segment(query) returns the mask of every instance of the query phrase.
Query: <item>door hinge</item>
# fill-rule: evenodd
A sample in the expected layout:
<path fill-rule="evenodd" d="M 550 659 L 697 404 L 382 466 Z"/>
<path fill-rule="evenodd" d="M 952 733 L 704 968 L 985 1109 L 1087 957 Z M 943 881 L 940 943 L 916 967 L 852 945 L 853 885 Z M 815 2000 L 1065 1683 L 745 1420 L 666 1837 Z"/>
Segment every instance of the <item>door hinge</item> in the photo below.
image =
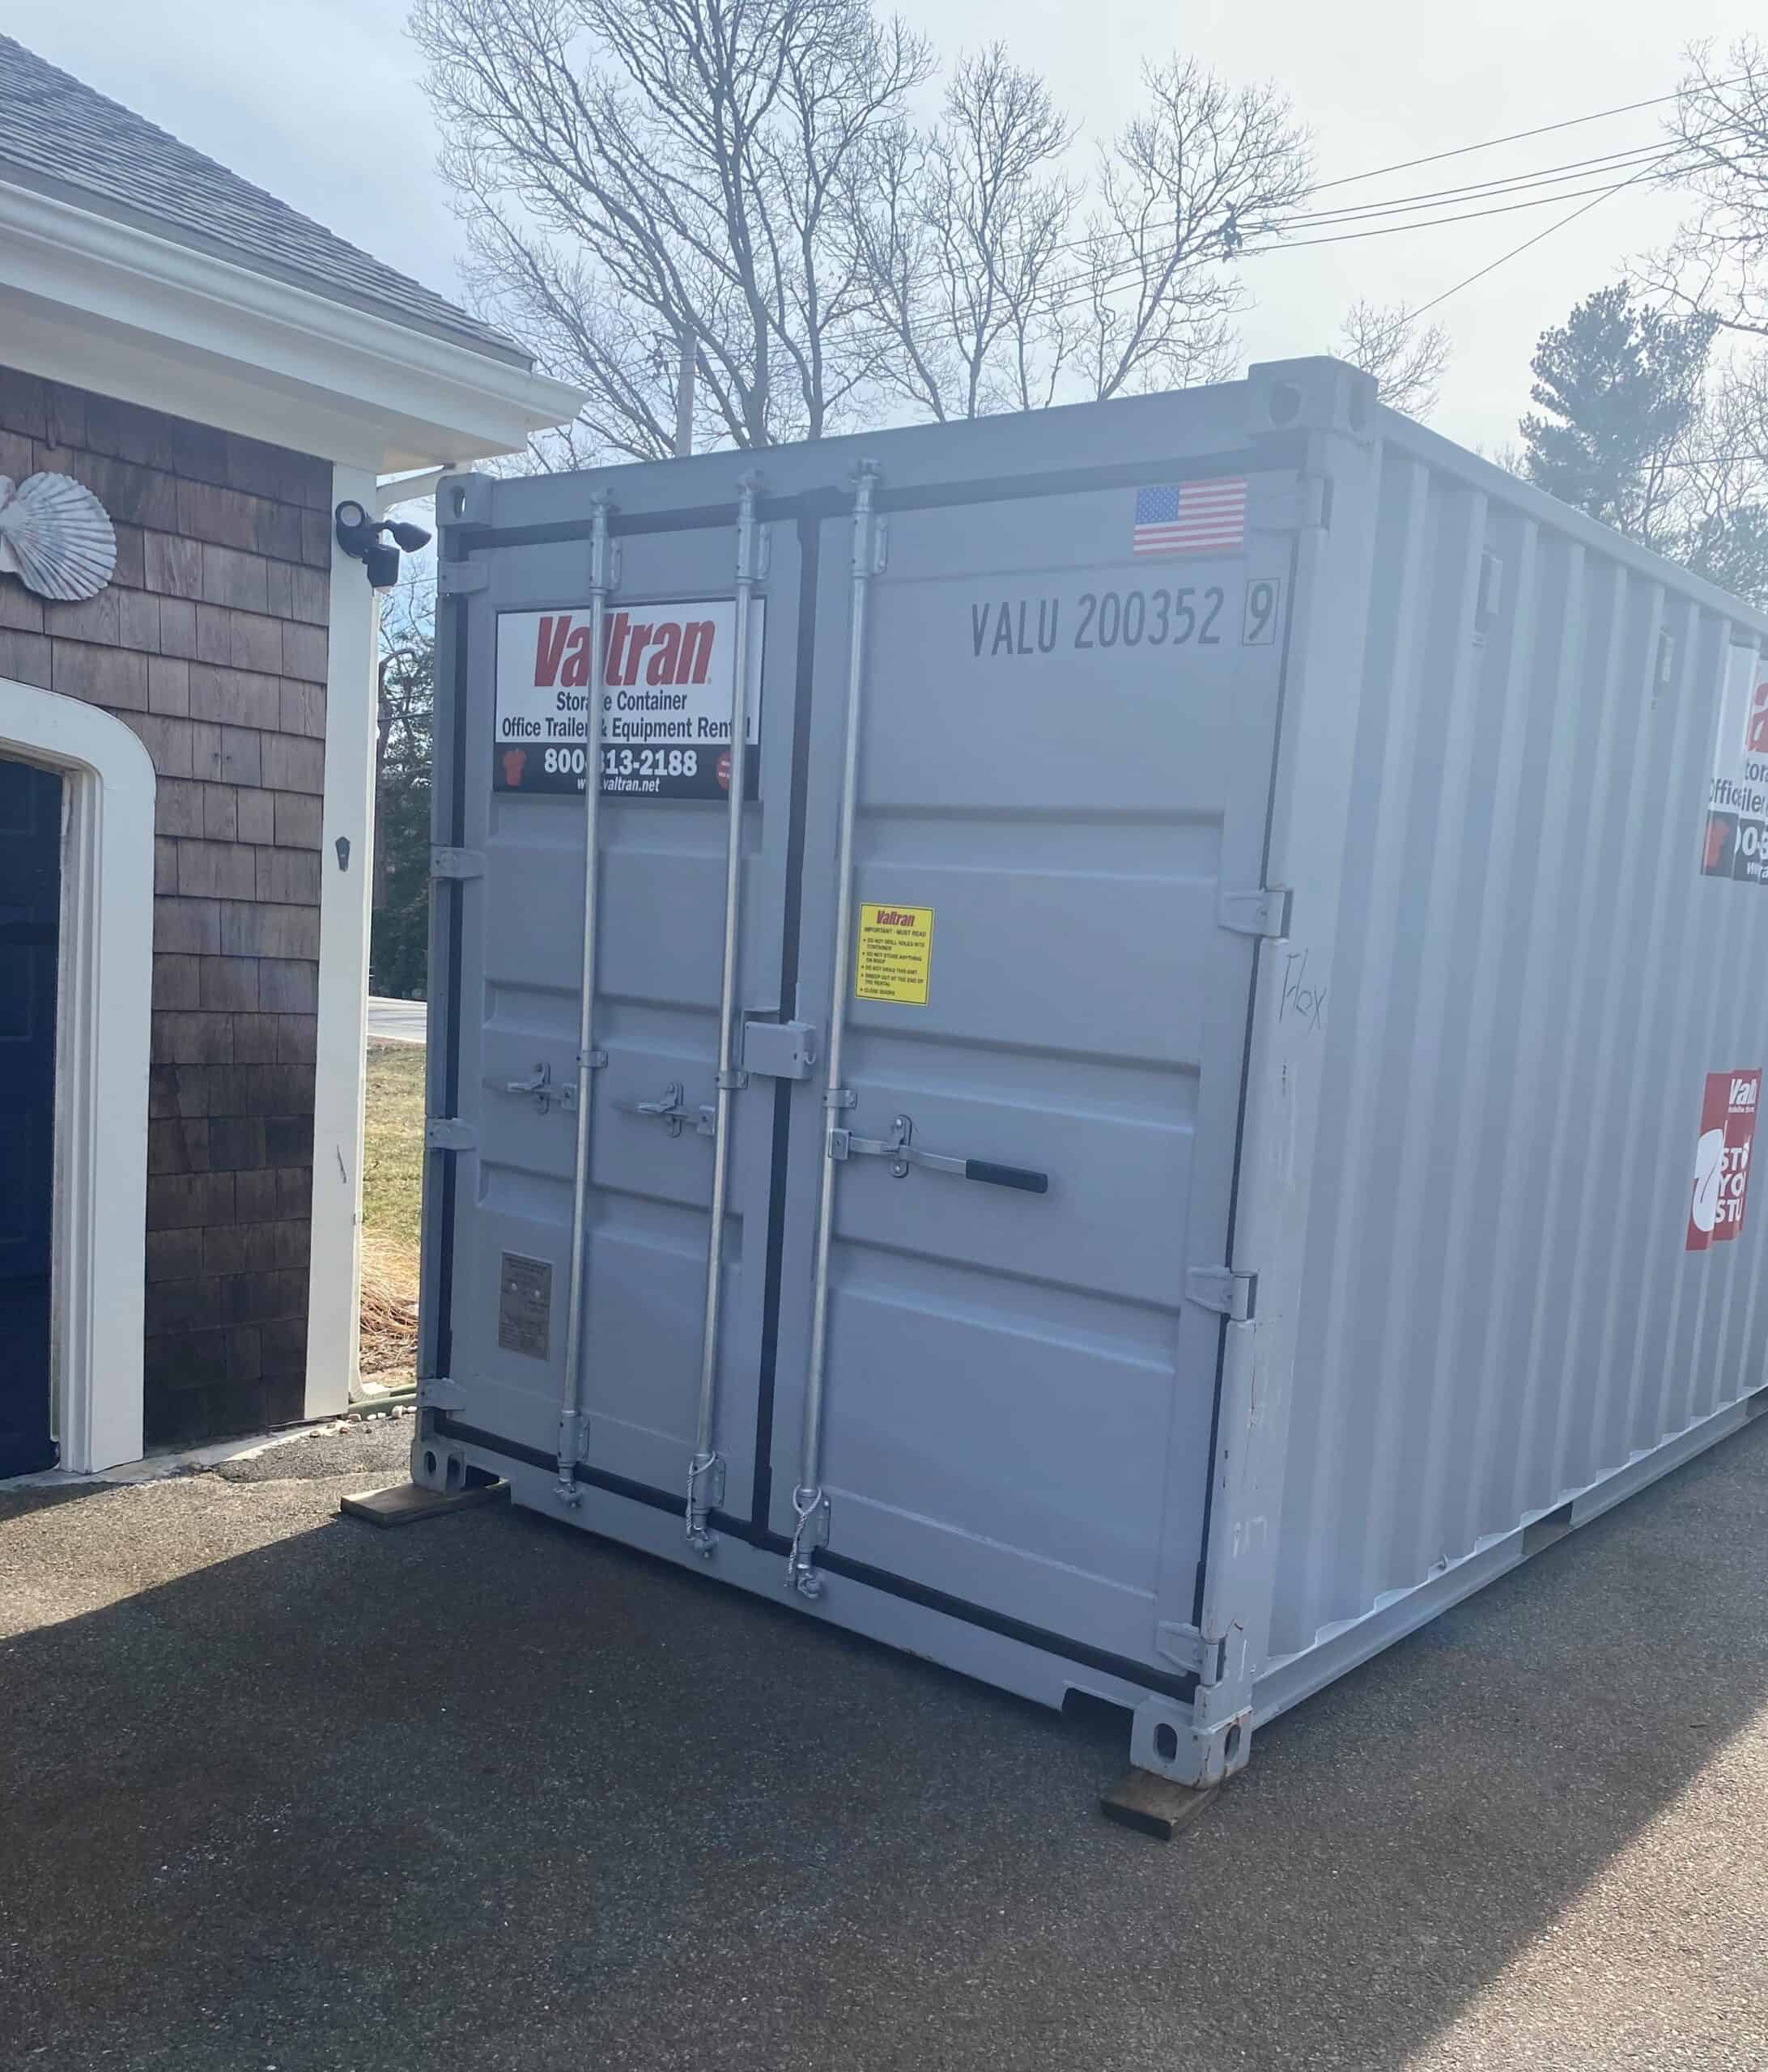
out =
<path fill-rule="evenodd" d="M 446 1411 L 453 1411 L 464 1408 L 466 1401 L 465 1391 L 461 1384 L 447 1377 L 431 1377 L 419 1379 L 417 1391 L 419 1408 Z"/>
<path fill-rule="evenodd" d="M 470 561 L 461 562 L 443 561 L 437 564 L 437 585 L 439 595 L 457 597 L 470 595 L 484 591 L 489 585 L 489 568 L 486 563 Z"/>
<path fill-rule="evenodd" d="M 1201 1684 L 1213 1684 L 1221 1682 L 1226 1671 L 1227 1644 L 1225 1639 L 1209 1639 L 1194 1625 L 1175 1622 L 1156 1622 L 1155 1644 L 1157 1652 L 1183 1670 L 1196 1675 Z"/>
<path fill-rule="evenodd" d="M 477 1148 L 477 1134 L 474 1126 L 458 1119 L 432 1117 L 427 1119 L 425 1124 L 425 1144 L 427 1149 L 449 1152 L 473 1151 Z"/>
<path fill-rule="evenodd" d="M 1285 888 L 1256 888 L 1240 891 L 1222 891 L 1218 900 L 1218 923 L 1225 929 L 1258 938 L 1280 939 L 1287 936 L 1290 928 L 1291 892 Z"/>
<path fill-rule="evenodd" d="M 1222 1267 L 1190 1268 L 1186 1276 L 1185 1299 L 1194 1305 L 1224 1315 L 1234 1322 L 1251 1321 L 1256 1314 L 1257 1274 Z"/>
<path fill-rule="evenodd" d="M 467 848 L 432 846 L 431 851 L 430 874 L 436 879 L 464 881 L 482 877 L 485 873 L 485 857 L 482 851 Z"/>
<path fill-rule="evenodd" d="M 587 1455 L 590 1429 L 590 1419 L 588 1412 L 579 1410 L 562 1416 L 559 1431 L 560 1458 L 575 1465 L 580 1465 Z M 557 1490 L 563 1501 L 575 1505 L 581 1492 L 575 1491 L 567 1497 L 563 1481 Z"/>
<path fill-rule="evenodd" d="M 742 1068 L 745 1072 L 778 1078 L 803 1080 L 808 1077 L 818 1057 L 818 1030 L 811 1025 L 795 1021 L 778 1022 L 754 1018 L 743 1023 Z"/>

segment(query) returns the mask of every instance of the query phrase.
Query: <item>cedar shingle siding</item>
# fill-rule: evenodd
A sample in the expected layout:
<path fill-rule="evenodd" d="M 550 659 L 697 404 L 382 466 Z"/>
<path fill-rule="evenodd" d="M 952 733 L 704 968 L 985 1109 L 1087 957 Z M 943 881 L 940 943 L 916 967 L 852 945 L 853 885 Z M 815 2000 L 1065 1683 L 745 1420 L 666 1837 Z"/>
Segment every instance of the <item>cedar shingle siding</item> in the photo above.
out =
<path fill-rule="evenodd" d="M 298 1418 L 303 1407 L 310 1213 L 331 475 L 330 464 L 0 369 L 0 475 L 66 472 L 91 487 L 105 504 L 118 535 L 116 579 L 97 598 L 70 606 L 38 601 L 12 579 L 0 579 L 0 674 L 104 706 L 138 733 L 159 771 L 147 1237 L 146 1424 L 148 1444 L 194 1440 Z"/>

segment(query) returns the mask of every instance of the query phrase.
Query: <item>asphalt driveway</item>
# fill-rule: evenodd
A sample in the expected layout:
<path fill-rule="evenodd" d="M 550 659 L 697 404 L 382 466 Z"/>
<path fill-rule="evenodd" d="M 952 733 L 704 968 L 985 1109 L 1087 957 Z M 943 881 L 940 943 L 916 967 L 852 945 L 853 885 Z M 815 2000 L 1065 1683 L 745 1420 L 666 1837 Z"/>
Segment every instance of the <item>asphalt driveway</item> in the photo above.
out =
<path fill-rule="evenodd" d="M 421 1001 L 411 1001 L 371 996 L 368 1002 L 367 1034 L 370 1042 L 387 1042 L 423 1046 L 427 1042 L 427 1003 Z"/>
<path fill-rule="evenodd" d="M 308 1437 L 219 1471 L 97 1492 L 0 1492 L 0 2065 L 256 2072 L 430 2067 L 998 2072 L 1005 2068 L 1418 2068 L 1762 2067 L 1768 2061 L 1768 1424 L 1766 1420 L 1260 1734 L 1250 1770 L 1179 1843 L 1162 1847 L 1101 1821 L 1094 1801 L 1120 1768 L 1124 1727 L 1115 1715 L 1060 1718 L 532 1516 L 494 1506 L 389 1533 L 337 1518 L 338 1495 L 398 1475 L 408 1423 Z"/>

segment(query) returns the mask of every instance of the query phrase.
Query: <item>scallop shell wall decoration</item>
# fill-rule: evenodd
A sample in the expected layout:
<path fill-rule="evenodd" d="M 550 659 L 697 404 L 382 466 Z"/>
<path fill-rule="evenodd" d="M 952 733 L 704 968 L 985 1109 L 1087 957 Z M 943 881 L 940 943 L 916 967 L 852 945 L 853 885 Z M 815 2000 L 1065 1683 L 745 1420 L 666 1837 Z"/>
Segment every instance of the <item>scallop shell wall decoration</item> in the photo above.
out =
<path fill-rule="evenodd" d="M 18 483 L 0 475 L 0 571 L 16 573 L 28 589 L 55 601 L 75 601 L 97 595 L 111 580 L 116 561 L 116 540 L 111 521 L 99 499 L 79 482 L 64 474 L 39 473 Z"/>

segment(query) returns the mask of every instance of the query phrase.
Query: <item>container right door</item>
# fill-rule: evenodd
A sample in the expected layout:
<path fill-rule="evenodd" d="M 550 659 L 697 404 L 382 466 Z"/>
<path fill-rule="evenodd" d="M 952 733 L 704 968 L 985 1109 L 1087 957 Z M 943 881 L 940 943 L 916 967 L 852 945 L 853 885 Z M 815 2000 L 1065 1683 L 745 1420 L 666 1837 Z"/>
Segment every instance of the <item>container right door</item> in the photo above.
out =
<path fill-rule="evenodd" d="M 1256 937 L 1223 923 L 1261 883 L 1290 579 L 1290 536 L 1247 529 L 1245 485 L 1174 482 L 1155 498 L 1134 486 L 892 509 L 883 571 L 872 580 L 864 660 L 853 871 L 856 937 L 841 976 L 849 1103 L 824 1117 L 819 1085 L 797 1089 L 790 1136 L 773 1420 L 771 1525 L 791 1532 L 814 1276 L 814 1201 L 827 1168 L 835 1188 L 819 1484 L 829 1500 L 827 1566 L 856 1571 L 1112 1658 L 1158 1666 L 1156 1617 L 1189 1620 L 1201 1556 L 1222 1315 L 1184 1298 L 1188 1271 L 1226 1265 Z M 823 529 L 799 931 L 799 1013 L 824 1025 L 830 1016 L 852 560 L 847 523 Z M 965 1161 L 962 1172 L 901 1153 Z"/>

